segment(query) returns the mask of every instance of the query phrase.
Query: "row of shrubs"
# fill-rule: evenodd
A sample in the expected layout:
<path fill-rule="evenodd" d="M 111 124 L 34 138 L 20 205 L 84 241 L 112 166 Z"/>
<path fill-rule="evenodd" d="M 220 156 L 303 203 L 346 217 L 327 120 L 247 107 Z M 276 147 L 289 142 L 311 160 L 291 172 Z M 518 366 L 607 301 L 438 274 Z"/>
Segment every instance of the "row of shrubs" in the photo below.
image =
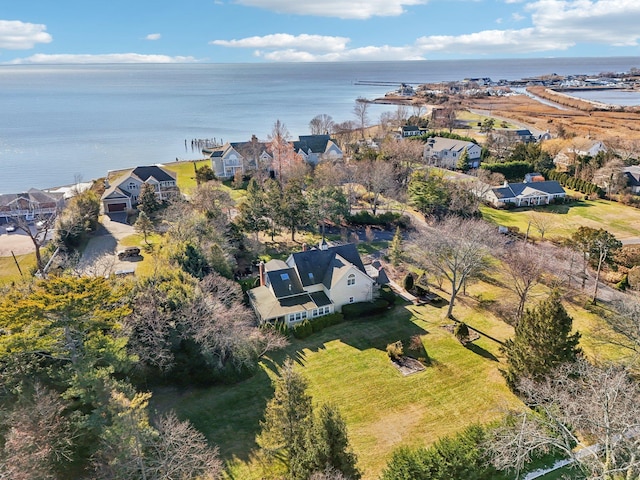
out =
<path fill-rule="evenodd" d="M 370 212 L 366 210 L 361 210 L 354 214 L 347 217 L 347 222 L 352 225 L 358 225 L 362 226 L 366 225 L 381 226 L 387 229 L 393 228 L 398 226 L 402 229 L 410 228 L 411 224 L 410 218 L 406 215 L 392 212 L 385 212 L 374 215 Z"/>
<path fill-rule="evenodd" d="M 571 176 L 566 173 L 559 172 L 553 169 L 546 172 L 547 178 L 558 181 L 561 185 L 578 191 L 586 195 L 597 194 L 601 199 L 604 195 L 604 191 L 594 183 L 590 182 Z"/>

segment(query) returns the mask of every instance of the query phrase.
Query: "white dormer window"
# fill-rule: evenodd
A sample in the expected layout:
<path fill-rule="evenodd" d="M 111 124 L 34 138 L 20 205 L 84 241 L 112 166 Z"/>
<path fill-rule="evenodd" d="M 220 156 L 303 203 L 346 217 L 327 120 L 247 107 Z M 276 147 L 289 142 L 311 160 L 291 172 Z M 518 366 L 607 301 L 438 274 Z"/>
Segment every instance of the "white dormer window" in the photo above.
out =
<path fill-rule="evenodd" d="M 356 281 L 356 277 L 355 274 L 350 274 L 347 278 L 347 286 L 351 286 L 355 285 Z"/>

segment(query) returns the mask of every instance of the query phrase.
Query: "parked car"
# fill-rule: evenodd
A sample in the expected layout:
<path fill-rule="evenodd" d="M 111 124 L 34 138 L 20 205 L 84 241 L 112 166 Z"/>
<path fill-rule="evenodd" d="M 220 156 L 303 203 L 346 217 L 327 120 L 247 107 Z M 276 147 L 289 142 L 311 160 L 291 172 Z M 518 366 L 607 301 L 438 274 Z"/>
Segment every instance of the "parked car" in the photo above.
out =
<path fill-rule="evenodd" d="M 16 230 L 16 226 L 12 224 L 8 224 L 5 228 L 6 232 L 8 233 L 15 232 Z"/>
<path fill-rule="evenodd" d="M 128 258 L 139 257 L 140 255 L 140 248 L 136 247 L 128 247 L 124 249 L 117 252 L 117 255 L 120 260 L 123 260 Z"/>

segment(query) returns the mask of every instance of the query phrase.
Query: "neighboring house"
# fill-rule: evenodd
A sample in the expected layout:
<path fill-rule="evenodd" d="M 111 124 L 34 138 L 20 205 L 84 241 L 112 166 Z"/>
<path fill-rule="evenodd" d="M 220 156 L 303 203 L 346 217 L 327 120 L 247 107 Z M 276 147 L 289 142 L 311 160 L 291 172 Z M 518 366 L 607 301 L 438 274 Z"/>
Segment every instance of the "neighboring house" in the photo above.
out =
<path fill-rule="evenodd" d="M 273 157 L 269 152 L 269 143 L 259 141 L 255 135 L 252 135 L 251 141 L 245 142 L 233 142 L 230 144 L 235 151 L 239 153 L 242 159 L 245 173 L 248 171 L 254 171 L 258 170 L 267 171 L 273 170 Z"/>
<path fill-rule="evenodd" d="M 399 135 L 403 138 L 405 138 L 422 135 L 425 132 L 422 130 L 417 126 L 412 126 L 406 125 L 398 128 Z"/>
<path fill-rule="evenodd" d="M 598 153 L 607 151 L 607 148 L 602 141 L 597 141 L 581 138 L 572 139 L 572 142 L 570 146 L 564 149 L 555 156 L 553 161 L 555 165 L 561 169 L 566 169 L 570 166 L 576 163 L 577 157 L 582 157 L 586 156 L 595 157 Z"/>
<path fill-rule="evenodd" d="M 127 211 L 134 208 L 137 204 L 142 184 L 147 183 L 153 185 L 156 191 L 156 195 L 161 202 L 169 199 L 174 196 L 179 194 L 175 173 L 157 166 L 140 166 L 133 169 L 118 172 L 111 179 L 109 175 L 105 183 L 105 191 L 101 197 L 103 212 L 108 213 Z"/>
<path fill-rule="evenodd" d="M 634 165 L 636 166 L 631 166 L 623 168 L 623 173 L 627 180 L 627 185 L 631 191 L 636 194 L 640 193 L 640 165 Z"/>
<path fill-rule="evenodd" d="M 0 194 L 0 218 L 7 220 L 10 218 L 24 218 L 29 221 L 39 216 L 51 215 L 62 209 L 64 205 L 64 195 L 60 193 L 47 192 L 33 188 L 26 192 L 14 194 Z"/>
<path fill-rule="evenodd" d="M 329 247 L 324 241 L 320 247 L 291 254 L 286 261 L 272 260 L 260 266 L 260 286 L 248 291 L 248 297 L 260 323 L 284 322 L 288 327 L 309 319 L 341 311 L 344 304 L 373 301 L 377 284 L 375 280 L 368 275 L 355 245 L 349 244 Z M 387 278 L 378 270 L 379 283 Z"/>
<path fill-rule="evenodd" d="M 211 159 L 211 167 L 217 178 L 224 179 L 234 178 L 237 172 L 244 173 L 244 158 L 231 143 L 223 144 L 225 145 L 209 148 L 202 149 L 203 154 Z"/>
<path fill-rule="evenodd" d="M 324 159 L 339 160 L 343 159 L 343 153 L 335 141 L 331 139 L 329 135 L 307 135 L 305 136 L 299 136 L 299 141 L 293 141 L 294 151 L 301 156 L 304 161 L 313 165 L 317 165 L 319 161 Z"/>
<path fill-rule="evenodd" d="M 512 203 L 519 207 L 524 206 L 546 205 L 556 198 L 564 198 L 566 193 L 562 186 L 556 181 L 536 181 L 529 183 L 527 182 L 510 184 L 506 181 L 502 187 L 492 188 L 485 192 L 484 198 L 497 207 L 503 206 L 508 203 Z"/>
<path fill-rule="evenodd" d="M 437 166 L 451 169 L 456 168 L 457 162 L 466 148 L 469 158 L 469 165 L 473 168 L 479 167 L 481 159 L 481 147 L 472 142 L 441 137 L 432 137 L 427 140 L 424 150 L 424 157 L 426 161 Z"/>

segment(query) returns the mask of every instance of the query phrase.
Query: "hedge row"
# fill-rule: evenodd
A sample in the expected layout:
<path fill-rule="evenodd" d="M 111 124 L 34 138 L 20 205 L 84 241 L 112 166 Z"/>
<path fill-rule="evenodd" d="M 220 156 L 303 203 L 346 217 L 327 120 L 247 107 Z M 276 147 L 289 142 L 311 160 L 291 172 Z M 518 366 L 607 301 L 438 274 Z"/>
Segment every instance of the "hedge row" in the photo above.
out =
<path fill-rule="evenodd" d="M 503 175 L 508 182 L 522 181 L 526 174 L 533 171 L 534 167 L 530 162 L 522 161 L 511 161 L 513 162 L 493 163 L 483 163 L 480 167 L 493 173 L 499 173 Z"/>
<path fill-rule="evenodd" d="M 558 172 L 554 169 L 547 172 L 547 178 L 558 181 L 562 186 L 567 187 L 587 195 L 596 193 L 601 198 L 604 194 L 603 190 L 595 184 L 569 175 L 566 173 Z"/>
<path fill-rule="evenodd" d="M 302 322 L 295 325 L 290 329 L 290 332 L 295 338 L 302 339 L 306 338 L 312 334 L 320 331 L 327 327 L 341 323 L 345 319 L 342 313 L 334 313 L 332 314 L 326 315 L 314 318 L 310 320 L 306 319 Z"/>
<path fill-rule="evenodd" d="M 410 225 L 410 220 L 408 216 L 392 212 L 385 212 L 375 215 L 366 210 L 361 210 L 356 213 L 347 217 L 347 222 L 352 225 L 370 225 L 381 226 L 388 228 L 400 226 L 402 228 L 408 228 Z"/>

